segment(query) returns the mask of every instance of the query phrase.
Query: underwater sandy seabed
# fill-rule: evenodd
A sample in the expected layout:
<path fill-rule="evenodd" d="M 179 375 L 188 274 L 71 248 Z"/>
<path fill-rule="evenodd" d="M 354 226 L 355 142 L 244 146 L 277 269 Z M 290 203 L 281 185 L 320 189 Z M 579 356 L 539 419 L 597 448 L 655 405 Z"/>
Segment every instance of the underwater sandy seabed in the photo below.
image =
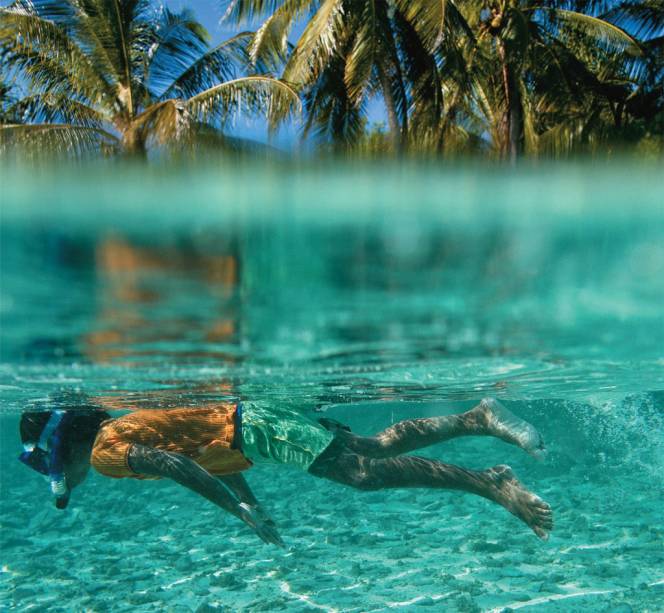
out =
<path fill-rule="evenodd" d="M 567 411 L 552 417 L 550 403 L 527 416 L 539 426 L 549 444 L 549 456 L 542 464 L 497 440 L 469 438 L 443 443 L 421 453 L 472 468 L 480 468 L 508 462 L 523 481 L 553 506 L 556 525 L 549 542 L 541 542 L 511 514 L 483 499 L 451 491 L 419 490 L 357 492 L 284 467 L 255 466 L 245 474 L 259 498 L 271 512 L 287 545 L 286 551 L 265 544 L 232 517 L 180 487 L 164 482 L 113 481 L 94 474 L 75 492 L 66 513 L 50 506 L 44 482 L 18 470 L 3 471 L 0 608 L 19 611 L 325 611 L 485 611 L 597 611 L 617 613 L 664 610 L 664 539 L 661 480 L 656 461 L 647 464 L 628 447 L 602 452 L 606 430 L 592 432 L 585 416 L 562 428 Z M 367 433 L 404 417 L 371 405 L 362 411 L 350 407 L 330 413 Z M 6 441 L 16 419 L 4 417 L 2 463 L 6 467 L 14 450 Z M 645 459 L 655 450 L 645 448 Z"/>

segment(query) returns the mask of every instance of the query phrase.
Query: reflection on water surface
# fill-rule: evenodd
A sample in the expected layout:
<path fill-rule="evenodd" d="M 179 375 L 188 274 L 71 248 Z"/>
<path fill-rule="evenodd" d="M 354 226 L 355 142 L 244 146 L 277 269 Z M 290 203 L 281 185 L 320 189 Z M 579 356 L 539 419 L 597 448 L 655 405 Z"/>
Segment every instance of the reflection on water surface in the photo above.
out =
<path fill-rule="evenodd" d="M 585 225 L 534 223 L 528 229 L 512 227 L 505 218 L 459 227 L 432 216 L 429 224 L 421 210 L 410 221 L 393 226 L 351 222 L 325 225 L 269 219 L 180 229 L 157 223 L 148 228 L 134 225 L 130 216 L 113 227 L 63 227 L 24 222 L 3 225 L 3 308 L 5 361 L 14 365 L 3 374 L 13 408 L 52 386 L 54 377 L 95 393 L 140 394 L 149 389 L 204 388 L 211 375 L 229 382 L 232 397 L 243 386 L 250 392 L 315 404 L 371 398 L 472 398 L 489 393 L 511 398 L 563 397 L 581 399 L 597 394 L 618 396 L 661 388 L 662 311 L 662 219 L 655 217 L 633 227 L 598 217 Z"/>

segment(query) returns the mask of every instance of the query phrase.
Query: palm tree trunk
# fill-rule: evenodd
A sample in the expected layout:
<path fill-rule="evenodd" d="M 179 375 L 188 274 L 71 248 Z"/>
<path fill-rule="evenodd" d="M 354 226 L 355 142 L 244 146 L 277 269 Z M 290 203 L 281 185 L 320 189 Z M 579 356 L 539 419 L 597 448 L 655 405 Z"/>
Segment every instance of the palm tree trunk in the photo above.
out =
<path fill-rule="evenodd" d="M 620 130 L 623 126 L 623 117 L 624 105 L 621 103 L 617 103 L 616 105 L 615 122 L 615 127 Z"/>
<path fill-rule="evenodd" d="M 404 113 L 402 124 L 400 127 L 400 153 L 404 153 L 408 144 L 409 134 L 408 111 Z M 394 58 L 396 74 L 398 85 L 402 99 L 406 100 L 406 95 L 403 76 L 398 58 Z"/>
<path fill-rule="evenodd" d="M 501 155 L 504 159 L 508 159 L 514 165 L 523 152 L 525 142 L 523 111 L 517 75 L 513 66 L 509 63 L 503 41 L 499 41 L 498 51 L 502 66 L 502 74 L 505 99 L 505 109 L 502 124 L 503 136 L 501 146 Z"/>
<path fill-rule="evenodd" d="M 123 131 L 122 136 L 122 143 L 123 153 L 125 157 L 139 160 L 143 160 L 147 159 L 147 149 L 144 135 L 142 130 L 130 127 Z"/>
<path fill-rule="evenodd" d="M 525 148 L 524 120 L 520 89 L 514 71 L 510 71 L 511 83 L 511 87 L 510 96 L 511 100 L 510 111 L 510 147 L 509 154 L 511 163 L 515 164 L 518 158 L 522 156 Z"/>
<path fill-rule="evenodd" d="M 378 68 L 379 77 L 386 107 L 388 123 L 394 151 L 401 155 L 404 150 L 404 136 L 396 109 L 396 106 L 389 77 L 381 65 Z"/>

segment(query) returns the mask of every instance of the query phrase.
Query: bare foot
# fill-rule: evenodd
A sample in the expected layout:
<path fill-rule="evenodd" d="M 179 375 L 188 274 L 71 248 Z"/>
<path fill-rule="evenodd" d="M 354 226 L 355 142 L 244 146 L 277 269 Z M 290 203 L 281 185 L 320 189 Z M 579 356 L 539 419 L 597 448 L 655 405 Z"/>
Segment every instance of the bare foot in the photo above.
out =
<path fill-rule="evenodd" d="M 479 413 L 489 435 L 497 437 L 506 442 L 517 446 L 538 459 L 542 459 L 546 453 L 543 439 L 537 430 L 530 424 L 514 414 L 498 401 L 492 398 L 486 398 L 473 410 Z"/>
<path fill-rule="evenodd" d="M 493 500 L 501 505 L 531 528 L 540 539 L 547 540 L 550 532 L 553 528 L 553 518 L 550 506 L 540 498 L 526 489 L 518 480 L 509 466 L 503 465 L 498 465 L 484 472 L 493 481 Z"/>

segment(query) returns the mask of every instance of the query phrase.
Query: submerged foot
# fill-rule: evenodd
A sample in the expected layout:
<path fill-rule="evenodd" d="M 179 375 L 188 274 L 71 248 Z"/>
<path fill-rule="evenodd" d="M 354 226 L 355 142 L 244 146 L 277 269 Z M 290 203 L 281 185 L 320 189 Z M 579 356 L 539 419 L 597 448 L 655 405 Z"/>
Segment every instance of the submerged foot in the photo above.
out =
<path fill-rule="evenodd" d="M 343 432 L 351 432 L 351 428 L 348 426 L 338 421 L 331 418 L 319 418 L 318 421 L 323 427 L 329 431 L 336 433 Z"/>
<path fill-rule="evenodd" d="M 501 505 L 531 528 L 539 538 L 544 540 L 548 539 L 549 533 L 553 528 L 553 517 L 551 507 L 540 498 L 526 489 L 518 480 L 509 466 L 499 465 L 485 471 L 493 483 L 494 500 Z"/>
<path fill-rule="evenodd" d="M 538 459 L 542 459 L 545 454 L 544 442 L 538 431 L 530 424 L 514 414 L 498 401 L 492 398 L 488 398 L 481 401 L 476 410 L 482 414 L 488 433 L 508 443 L 516 445 Z"/>

